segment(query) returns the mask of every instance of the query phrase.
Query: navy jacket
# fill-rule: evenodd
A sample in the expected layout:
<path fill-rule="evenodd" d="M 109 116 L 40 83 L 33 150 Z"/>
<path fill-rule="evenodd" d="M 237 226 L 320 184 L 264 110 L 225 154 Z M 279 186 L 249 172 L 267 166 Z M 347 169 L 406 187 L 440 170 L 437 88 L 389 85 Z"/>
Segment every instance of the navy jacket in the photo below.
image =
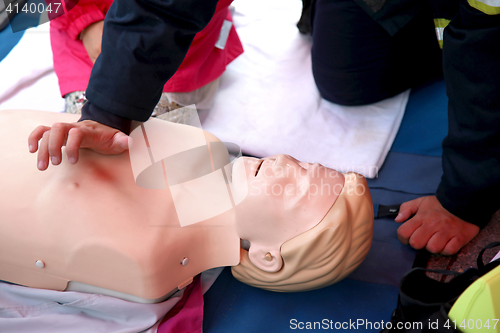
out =
<path fill-rule="evenodd" d="M 102 44 L 102 51 L 93 68 L 86 94 L 89 101 L 83 107 L 81 120 L 94 120 L 106 125 L 119 129 L 128 134 L 132 120 L 147 121 L 161 96 L 163 86 L 174 74 L 182 62 L 195 35 L 207 25 L 215 12 L 218 0 L 116 0 L 112 5 L 106 16 Z"/>
<path fill-rule="evenodd" d="M 465 0 L 461 0 L 459 12 L 445 29 L 443 49 L 443 67 L 449 101 L 448 118 L 449 128 L 447 137 L 443 140 L 443 176 L 437 191 L 437 198 L 446 209 L 464 220 L 482 227 L 488 223 L 493 213 L 500 209 L 500 43 L 500 15 L 487 15 L 469 6 Z"/>

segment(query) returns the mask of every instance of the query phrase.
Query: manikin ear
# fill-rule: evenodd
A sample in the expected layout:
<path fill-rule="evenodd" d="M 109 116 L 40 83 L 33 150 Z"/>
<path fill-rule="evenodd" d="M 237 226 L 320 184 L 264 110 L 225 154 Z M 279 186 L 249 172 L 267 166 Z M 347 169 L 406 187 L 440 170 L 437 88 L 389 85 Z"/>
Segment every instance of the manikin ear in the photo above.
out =
<path fill-rule="evenodd" d="M 276 272 L 280 270 L 283 265 L 283 261 L 280 250 L 280 246 L 272 248 L 267 247 L 257 243 L 253 242 L 250 246 L 249 251 L 249 258 L 252 263 L 257 267 L 262 270 L 268 272 Z"/>

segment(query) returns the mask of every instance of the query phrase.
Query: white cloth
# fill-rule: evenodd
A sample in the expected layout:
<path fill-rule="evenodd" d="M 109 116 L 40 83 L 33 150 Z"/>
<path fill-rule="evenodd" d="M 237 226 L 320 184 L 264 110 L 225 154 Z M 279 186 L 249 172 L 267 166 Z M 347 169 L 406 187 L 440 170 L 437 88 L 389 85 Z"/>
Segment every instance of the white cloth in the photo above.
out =
<path fill-rule="evenodd" d="M 49 24 L 44 24 L 34 28 L 28 29 L 19 42 L 11 51 L 0 63 L 0 110 L 13 109 L 32 109 L 48 111 L 61 112 L 64 110 L 64 100 L 60 95 L 57 77 L 53 69 L 52 52 L 50 42 Z"/>
<path fill-rule="evenodd" d="M 357 107 L 344 107 L 329 102 L 321 98 L 313 79 L 311 65 L 311 38 L 300 35 L 295 25 L 300 18 L 302 2 L 298 0 L 235 0 L 234 5 L 236 10 L 233 20 L 246 52 L 229 65 L 221 78 L 221 85 L 213 108 L 207 113 L 201 114 L 203 128 L 213 133 L 222 140 L 238 144 L 245 153 L 261 157 L 282 153 L 289 154 L 302 161 L 317 162 L 340 171 L 355 171 L 371 178 L 376 176 L 392 144 L 401 122 L 409 95 L 409 91 L 375 104 Z"/>
<path fill-rule="evenodd" d="M 101 332 L 157 332 L 151 328 L 180 300 L 181 296 L 176 296 L 164 302 L 157 304 L 139 304 L 97 294 L 89 294 L 73 292 L 59 292 L 50 290 L 38 289 L 0 283 L 0 331 L 5 333 L 62 332 L 72 332 L 76 333 Z"/>
<path fill-rule="evenodd" d="M 168 300 L 157 304 L 143 304 L 131 302 L 108 296 L 75 292 L 63 292 L 31 288 L 0 282 L 0 332 L 5 333 L 110 333 L 132 333 L 143 332 L 152 333 L 156 332 L 160 321 L 163 317 L 182 297 L 182 291 L 177 293 Z M 222 270 L 222 267 L 202 272 L 201 279 L 203 293 L 212 285 Z"/>

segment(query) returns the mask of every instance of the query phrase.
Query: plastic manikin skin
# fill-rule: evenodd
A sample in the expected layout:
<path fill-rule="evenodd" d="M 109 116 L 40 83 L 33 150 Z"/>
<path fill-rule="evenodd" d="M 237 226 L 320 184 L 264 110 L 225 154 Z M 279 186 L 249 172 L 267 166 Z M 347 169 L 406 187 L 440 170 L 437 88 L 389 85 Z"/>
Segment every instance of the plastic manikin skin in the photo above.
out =
<path fill-rule="evenodd" d="M 343 277 L 361 262 L 370 246 L 373 226 L 373 212 L 368 191 L 359 196 L 356 207 L 345 203 L 356 204 L 347 194 L 351 178 L 317 164 L 302 163 L 288 156 L 280 155 L 261 160 L 245 158 L 237 159 L 233 169 L 224 146 L 212 135 L 197 128 L 158 120 L 151 120 L 137 127 L 131 134 L 133 142 L 130 152 L 107 157 L 81 148 L 79 163 L 70 165 L 63 153 L 63 162 L 41 173 L 36 167 L 36 154 L 29 153 L 25 143 L 29 134 L 39 124 L 50 126 L 56 122 L 72 122 L 78 120 L 74 115 L 24 110 L 0 111 L 0 182 L 0 212 L 0 279 L 36 288 L 97 292 L 140 302 L 158 302 L 169 296 L 171 291 L 185 286 L 197 274 L 207 269 L 220 266 L 234 266 L 240 264 L 240 237 L 250 242 L 249 255 L 242 249 L 239 279 L 249 284 L 277 291 L 299 291 L 328 285 Z M 333 214 L 340 218 L 337 222 L 329 220 L 329 229 L 350 230 L 341 237 L 336 234 L 334 248 L 344 249 L 333 260 L 337 274 L 328 281 L 314 284 L 300 280 L 295 273 L 289 283 L 283 282 L 289 274 L 292 261 L 283 256 L 283 249 L 301 237 L 309 250 L 318 230 L 326 225 L 325 219 Z M 295 268 L 308 272 L 305 281 L 315 280 L 315 269 Z M 354 176 L 356 184 L 366 185 L 364 178 Z M 271 284 L 278 285 L 274 289 L 260 282 L 263 277 Z M 356 230 L 362 230 L 363 237 L 356 236 Z M 274 282 L 273 276 L 281 274 L 281 278 Z M 318 245 L 317 253 L 326 252 Z M 345 266 L 334 261 L 348 262 Z"/>

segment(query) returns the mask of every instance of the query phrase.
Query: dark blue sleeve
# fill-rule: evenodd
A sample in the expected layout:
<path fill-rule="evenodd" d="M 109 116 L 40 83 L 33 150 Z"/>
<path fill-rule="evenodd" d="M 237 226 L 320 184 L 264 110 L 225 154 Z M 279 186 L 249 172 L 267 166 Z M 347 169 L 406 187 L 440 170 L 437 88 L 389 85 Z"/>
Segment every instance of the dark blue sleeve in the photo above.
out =
<path fill-rule="evenodd" d="M 500 208 L 500 56 L 500 15 L 487 15 L 469 6 L 465 0 L 461 0 L 459 13 L 445 30 L 443 49 L 444 72 L 449 100 L 449 132 L 443 143 L 443 176 L 437 191 L 437 198 L 447 210 L 466 221 L 482 227 L 488 223 L 493 213 Z"/>
<path fill-rule="evenodd" d="M 83 107 L 81 120 L 94 120 L 128 133 L 131 120 L 146 121 L 150 116 L 161 95 L 163 86 L 176 71 L 182 62 L 196 33 L 200 31 L 208 24 L 214 13 L 218 0 L 115 0 L 106 15 L 102 43 L 102 51 L 93 68 L 86 94 L 88 101 Z"/>

